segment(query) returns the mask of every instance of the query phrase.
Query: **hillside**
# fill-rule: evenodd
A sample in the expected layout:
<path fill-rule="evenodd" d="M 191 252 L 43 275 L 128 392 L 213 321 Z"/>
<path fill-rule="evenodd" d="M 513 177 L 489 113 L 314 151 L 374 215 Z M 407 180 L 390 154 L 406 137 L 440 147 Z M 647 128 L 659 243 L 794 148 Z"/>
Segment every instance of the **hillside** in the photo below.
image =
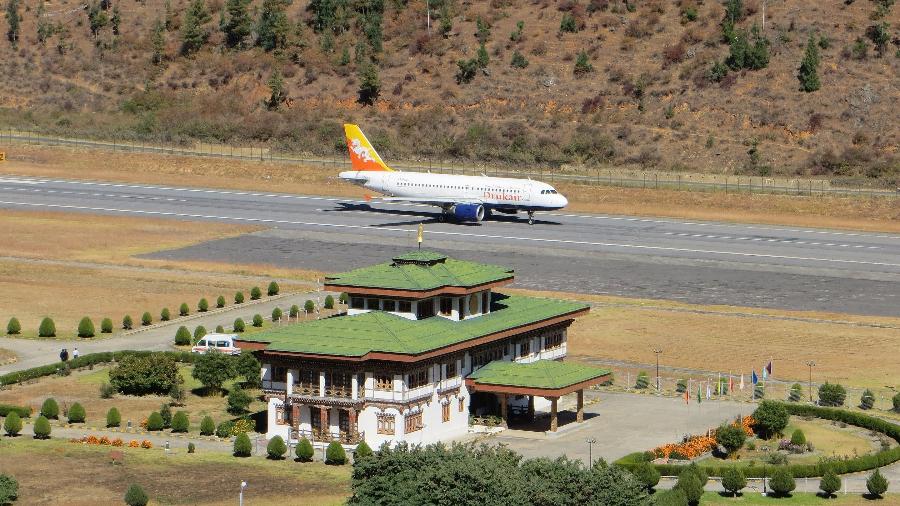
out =
<path fill-rule="evenodd" d="M 900 92 L 900 9 L 890 0 L 827 1 L 773 0 L 765 1 L 765 26 L 761 33 L 769 62 L 758 70 L 741 69 L 710 75 L 715 62 L 739 68 L 722 33 L 727 4 L 709 0 L 649 1 L 589 0 L 429 0 L 431 29 L 424 0 L 206 0 L 195 51 L 184 51 L 184 34 L 189 31 L 189 0 L 91 0 L 85 8 L 82 0 L 4 0 L 4 5 L 18 3 L 18 42 L 0 41 L 0 60 L 5 63 L 0 82 L 0 127 L 29 128 L 70 135 L 191 143 L 195 140 L 260 145 L 287 152 L 334 153 L 343 149 L 340 123 L 350 120 L 360 123 L 386 159 L 458 159 L 469 162 L 547 165 L 569 171 L 596 164 L 729 174 L 815 175 L 895 186 L 900 178 L 900 122 L 896 107 Z M 763 0 L 730 1 L 738 9 L 734 34 L 746 31 L 752 49 L 754 25 L 763 25 Z M 796 75 L 810 39 L 819 54 L 819 91 L 802 92 Z M 239 25 L 225 7 L 249 3 L 246 37 L 230 41 L 222 27 Z M 359 103 L 360 79 L 366 70 L 381 86 L 373 106 Z M 271 103 L 271 85 L 281 77 L 284 94 Z M 259 18 L 273 19 L 274 39 L 259 24 Z M 460 61 L 471 60 L 470 74 L 459 79 Z M 479 39 L 486 41 L 484 54 L 479 55 Z M 510 65 L 515 54 L 521 69 Z M 584 72 L 574 72 L 578 59 Z"/>

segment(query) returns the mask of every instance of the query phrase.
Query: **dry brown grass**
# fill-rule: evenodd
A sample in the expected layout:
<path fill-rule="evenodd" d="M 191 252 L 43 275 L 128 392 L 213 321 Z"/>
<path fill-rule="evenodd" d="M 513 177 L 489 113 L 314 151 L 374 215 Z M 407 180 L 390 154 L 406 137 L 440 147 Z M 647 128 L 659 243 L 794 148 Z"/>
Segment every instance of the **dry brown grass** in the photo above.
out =
<path fill-rule="evenodd" d="M 3 364 L 13 362 L 17 359 L 17 354 L 11 350 L 0 348 L 0 364 Z"/>

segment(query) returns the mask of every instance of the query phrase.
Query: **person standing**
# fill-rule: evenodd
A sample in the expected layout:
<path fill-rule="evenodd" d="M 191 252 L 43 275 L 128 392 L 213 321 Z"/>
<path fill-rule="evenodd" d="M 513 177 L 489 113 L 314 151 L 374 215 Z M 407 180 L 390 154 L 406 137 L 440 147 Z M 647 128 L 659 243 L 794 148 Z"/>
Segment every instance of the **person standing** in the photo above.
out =
<path fill-rule="evenodd" d="M 73 360 L 79 358 L 79 352 L 77 347 L 76 346 L 73 350 L 72 356 Z"/>
<path fill-rule="evenodd" d="M 68 352 L 66 348 L 63 348 L 60 353 L 59 357 L 61 362 L 66 362 L 68 359 Z"/>

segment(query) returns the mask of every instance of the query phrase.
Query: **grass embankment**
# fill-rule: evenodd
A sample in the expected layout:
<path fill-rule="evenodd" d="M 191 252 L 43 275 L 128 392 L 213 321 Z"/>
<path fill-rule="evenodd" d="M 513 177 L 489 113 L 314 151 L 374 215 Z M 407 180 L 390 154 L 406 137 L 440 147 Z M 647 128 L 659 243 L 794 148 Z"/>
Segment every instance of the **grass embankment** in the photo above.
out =
<path fill-rule="evenodd" d="M 347 184 L 335 184 L 338 168 L 324 166 L 297 166 L 289 164 L 196 158 L 134 153 L 102 152 L 103 164 L 96 163 L 96 156 L 84 157 L 83 152 L 67 148 L 18 145 L 8 153 L 9 160 L 0 170 L 7 174 L 116 181 L 135 183 L 240 189 L 360 198 L 369 192 Z M 806 197 L 622 188 L 564 184 L 558 184 L 559 189 L 570 199 L 568 211 L 775 224 L 891 232 L 900 232 L 900 208 L 892 198 L 835 197 Z"/>
<path fill-rule="evenodd" d="M 869 505 L 873 502 L 858 494 L 844 495 L 839 495 L 834 498 L 827 500 L 812 493 L 795 493 L 788 497 L 777 498 L 764 496 L 759 493 L 751 492 L 746 492 L 739 497 L 734 498 L 723 496 L 715 492 L 705 492 L 700 504 L 706 506 L 746 505 L 794 506 L 821 505 L 855 506 Z"/>
<path fill-rule="evenodd" d="M 307 271 L 279 269 L 256 265 L 240 265 L 210 262 L 188 262 L 144 259 L 136 256 L 156 251 L 189 246 L 212 240 L 228 238 L 256 231 L 259 227 L 214 223 L 204 223 L 157 219 L 44 212 L 25 212 L 0 210 L 0 228 L 5 231 L 3 259 L 0 259 L 0 291 L 16 295 L 0 300 L 0 316 L 5 329 L 6 319 L 14 315 L 21 321 L 23 337 L 35 337 L 40 319 L 48 315 L 55 320 L 58 337 L 74 337 L 78 321 L 85 315 L 91 316 L 99 335 L 100 319 L 110 317 L 117 329 L 124 314 L 130 314 L 137 325 L 144 311 L 150 312 L 154 322 L 158 321 L 161 309 L 167 306 L 174 318 L 177 314 L 179 305 L 185 301 L 193 314 L 200 298 L 205 297 L 213 308 L 217 295 L 223 295 L 229 305 L 236 291 L 243 291 L 248 301 L 251 286 L 260 286 L 264 291 L 271 278 L 280 280 L 282 291 L 305 289 L 304 280 L 314 276 Z"/>
<path fill-rule="evenodd" d="M 19 482 L 19 504 L 84 505 L 120 505 L 126 490 L 133 483 L 141 484 L 153 504 L 235 505 L 241 481 L 249 483 L 244 496 L 248 504 L 273 505 L 289 503 L 327 505 L 344 503 L 349 493 L 349 466 L 337 467 L 317 463 L 301 464 L 290 460 L 273 461 L 258 457 L 239 459 L 223 452 L 203 452 L 188 454 L 182 451 L 173 451 L 167 454 L 161 449 L 115 449 L 75 444 L 60 440 L 37 441 L 25 436 L 0 440 L 0 473 L 12 474 Z M 110 455 L 112 451 L 121 451 L 124 455 L 120 464 L 114 464 Z"/>

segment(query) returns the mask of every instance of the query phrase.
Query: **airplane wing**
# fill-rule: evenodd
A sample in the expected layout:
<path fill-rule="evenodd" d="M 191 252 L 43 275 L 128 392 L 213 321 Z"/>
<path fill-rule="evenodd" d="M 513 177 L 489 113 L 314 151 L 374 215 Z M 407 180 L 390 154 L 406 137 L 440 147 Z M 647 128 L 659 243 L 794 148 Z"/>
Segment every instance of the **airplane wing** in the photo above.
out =
<path fill-rule="evenodd" d="M 444 207 L 457 204 L 483 204 L 482 200 L 478 199 L 451 197 L 424 197 L 420 198 L 406 197 L 380 197 L 377 199 L 386 202 L 409 202 Z"/>

